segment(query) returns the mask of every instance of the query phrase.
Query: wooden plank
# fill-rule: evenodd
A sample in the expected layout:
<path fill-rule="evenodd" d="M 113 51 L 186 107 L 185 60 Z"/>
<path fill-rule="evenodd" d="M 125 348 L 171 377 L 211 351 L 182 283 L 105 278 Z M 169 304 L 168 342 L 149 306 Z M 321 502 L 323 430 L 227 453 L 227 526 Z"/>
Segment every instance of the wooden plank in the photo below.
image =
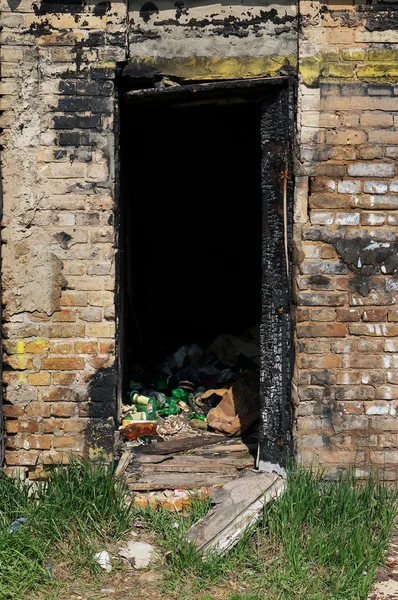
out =
<path fill-rule="evenodd" d="M 167 476 L 160 476 L 148 477 L 146 481 L 141 479 L 138 481 L 127 479 L 127 483 L 130 490 L 135 491 L 145 491 L 171 489 L 194 489 L 202 487 L 209 487 L 215 485 L 222 485 L 230 481 L 234 478 L 226 475 L 222 476 L 212 475 L 199 477 L 191 474 L 171 474 Z"/>
<path fill-rule="evenodd" d="M 171 482 L 166 485 L 165 484 L 149 483 L 133 482 L 130 484 L 128 484 L 128 488 L 133 492 L 158 491 L 167 490 L 165 489 L 173 490 L 171 489 L 195 490 L 199 488 L 207 488 L 215 486 L 221 486 L 229 480 L 224 481 L 226 482 L 218 483 L 203 483 L 199 484 L 195 483 L 186 483 L 182 486 L 181 483 L 175 483 Z"/>
<path fill-rule="evenodd" d="M 126 470 L 132 458 L 132 452 L 130 451 L 125 451 L 122 455 L 118 463 L 118 465 L 115 472 L 115 478 L 118 479 L 121 477 Z"/>
<path fill-rule="evenodd" d="M 135 450 L 137 454 L 156 455 L 176 454 L 177 453 L 186 451 L 194 448 L 212 445 L 220 443 L 220 436 L 218 435 L 211 436 L 207 435 L 197 436 L 183 439 L 169 440 L 148 446 L 142 447 L 142 452 L 139 447 Z"/>
<path fill-rule="evenodd" d="M 205 473 L 228 474 L 238 476 L 238 469 L 233 465 L 212 464 L 211 466 L 201 463 L 194 463 L 186 464 L 179 462 L 173 462 L 147 465 L 145 466 L 141 472 L 145 474 L 158 473 Z"/>
<path fill-rule="evenodd" d="M 176 457 L 166 455 L 162 456 L 142 455 L 136 456 L 132 459 L 132 463 L 143 464 L 164 464 L 165 462 L 172 463 L 177 462 L 191 463 L 196 462 L 210 465 L 213 463 L 217 464 L 240 465 L 244 463 L 249 465 L 255 463 L 255 459 L 249 455 L 245 454 L 241 456 L 237 455 L 230 456 L 206 455 L 197 454 L 193 455 L 187 454 L 181 454 Z"/>
<path fill-rule="evenodd" d="M 250 443 L 246 444 L 225 444 L 212 448 L 212 452 L 221 452 L 230 453 L 246 451 L 247 452 L 250 450 L 257 450 L 258 444 L 256 443 Z M 192 449 L 191 452 L 194 453 L 198 452 L 203 452 L 202 448 L 199 450 Z"/>
<path fill-rule="evenodd" d="M 212 498 L 216 505 L 205 517 L 191 527 L 186 537 L 201 553 L 215 552 L 219 554 L 225 553 L 235 545 L 246 530 L 259 521 L 264 508 L 264 504 L 279 496 L 284 491 L 284 480 L 274 473 L 256 473 L 256 475 L 250 475 L 236 479 L 225 486 L 221 491 L 218 498 Z"/>

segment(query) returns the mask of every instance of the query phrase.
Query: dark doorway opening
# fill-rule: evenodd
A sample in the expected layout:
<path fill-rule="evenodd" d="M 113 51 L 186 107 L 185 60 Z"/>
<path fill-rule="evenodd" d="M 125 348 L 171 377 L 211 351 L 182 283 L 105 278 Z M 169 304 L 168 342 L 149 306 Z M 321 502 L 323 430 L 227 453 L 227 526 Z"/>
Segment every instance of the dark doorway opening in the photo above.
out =
<path fill-rule="evenodd" d="M 205 347 L 221 334 L 241 335 L 248 329 L 259 323 L 261 314 L 261 178 L 260 107 L 244 104 L 226 106 L 221 104 L 181 106 L 176 105 L 149 110 L 141 105 L 128 122 L 128 137 L 131 141 L 124 157 L 124 164 L 131 174 L 131 185 L 124 192 L 126 226 L 129 232 L 126 238 L 126 264 L 129 281 L 126 303 L 129 308 L 125 315 L 125 377 L 130 378 L 128 366 L 144 361 L 154 365 L 184 344 L 197 343 Z"/>
<path fill-rule="evenodd" d="M 126 395 L 135 364 L 156 365 L 183 344 L 197 343 L 205 347 L 221 334 L 241 335 L 257 326 L 261 343 L 261 408 L 260 437 L 263 441 L 260 461 L 282 464 L 290 441 L 290 371 L 291 365 L 289 265 L 285 262 L 291 253 L 292 205 L 292 187 L 289 148 L 293 115 L 290 89 L 287 78 L 278 81 L 226 82 L 182 86 L 178 88 L 136 90 L 122 95 L 120 126 L 120 207 L 119 345 L 122 395 Z"/>

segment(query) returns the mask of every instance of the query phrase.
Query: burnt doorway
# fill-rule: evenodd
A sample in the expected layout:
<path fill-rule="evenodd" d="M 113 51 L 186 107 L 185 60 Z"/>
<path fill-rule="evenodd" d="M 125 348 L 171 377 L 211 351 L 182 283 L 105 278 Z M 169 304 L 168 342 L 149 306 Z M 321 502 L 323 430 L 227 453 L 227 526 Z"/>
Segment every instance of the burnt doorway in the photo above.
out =
<path fill-rule="evenodd" d="M 205 347 L 221 334 L 242 335 L 258 328 L 261 345 L 261 411 L 259 465 L 282 465 L 290 437 L 290 301 L 288 268 L 291 236 L 291 183 L 289 159 L 289 144 L 291 129 L 289 106 L 291 92 L 286 77 L 276 80 L 208 83 L 160 89 L 123 90 L 121 105 L 120 154 L 121 176 L 120 199 L 120 287 L 119 344 L 122 391 L 126 394 L 134 366 L 155 364 L 184 344 L 196 343 Z"/>

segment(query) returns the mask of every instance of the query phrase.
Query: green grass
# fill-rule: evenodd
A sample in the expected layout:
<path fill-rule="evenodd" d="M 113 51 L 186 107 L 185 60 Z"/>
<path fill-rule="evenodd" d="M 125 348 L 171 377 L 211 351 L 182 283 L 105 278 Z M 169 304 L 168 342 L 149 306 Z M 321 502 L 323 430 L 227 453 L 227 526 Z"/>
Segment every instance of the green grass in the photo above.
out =
<path fill-rule="evenodd" d="M 397 490 L 377 482 L 371 477 L 368 481 L 357 483 L 350 472 L 335 483 L 323 481 L 321 473 L 298 468 L 290 471 L 285 492 L 281 498 L 267 506 L 262 524 L 249 533 L 226 557 L 213 555 L 204 561 L 190 546 L 181 541 L 181 534 L 206 511 L 206 505 L 196 504 L 188 517 L 177 516 L 161 509 L 141 511 L 141 515 L 157 534 L 157 539 L 169 554 L 164 583 L 165 590 L 179 598 L 188 598 L 193 595 L 204 600 L 222 597 L 231 600 L 356 600 L 366 599 L 374 578 L 376 568 L 384 558 L 396 514 Z"/>
<path fill-rule="evenodd" d="M 163 591 L 168 598 L 212 600 L 366 600 L 377 566 L 383 561 L 396 514 L 397 490 L 371 479 L 358 484 L 350 472 L 336 483 L 324 482 L 321 473 L 309 471 L 299 467 L 290 470 L 284 494 L 266 507 L 262 522 L 246 534 L 228 555 L 221 557 L 214 554 L 204 560 L 184 539 L 184 534 L 191 525 L 207 513 L 210 503 L 194 498 L 191 509 L 184 515 L 163 509 L 132 509 L 125 486 L 114 479 L 113 467 L 73 459 L 71 466 L 55 468 L 45 482 L 32 486 L 0 476 L 0 600 L 21 600 L 27 598 L 58 598 L 67 582 L 94 585 L 93 578 L 102 571 L 93 559 L 94 553 L 109 546 L 135 527 L 134 521 L 145 522 L 157 547 L 164 551 L 165 561 L 152 567 L 163 572 Z M 12 534 L 8 533 L 11 522 L 23 516 L 26 522 Z M 62 574 L 59 582 L 51 582 L 51 567 Z"/>
<path fill-rule="evenodd" d="M 47 480 L 34 486 L 0 476 L 0 600 L 25 599 L 43 585 L 52 584 L 50 572 L 55 563 L 62 563 L 72 578 L 86 571 L 93 575 L 101 570 L 93 559 L 93 554 L 109 541 L 120 538 L 131 526 L 133 512 L 123 484 L 115 482 L 112 466 L 72 459 L 71 466 L 54 468 Z M 9 533 L 10 523 L 23 516 L 26 522 L 13 533 Z"/>

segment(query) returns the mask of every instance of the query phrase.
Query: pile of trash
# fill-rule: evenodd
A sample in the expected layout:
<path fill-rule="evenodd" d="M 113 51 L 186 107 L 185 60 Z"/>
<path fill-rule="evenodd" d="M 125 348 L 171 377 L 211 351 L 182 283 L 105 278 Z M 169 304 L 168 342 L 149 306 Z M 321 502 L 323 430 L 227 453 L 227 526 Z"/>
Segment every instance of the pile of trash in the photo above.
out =
<path fill-rule="evenodd" d="M 244 434 L 259 417 L 259 377 L 260 357 L 258 327 L 251 330 L 243 337 L 237 337 L 230 335 L 221 335 L 204 351 L 196 344 L 182 346 L 155 370 L 150 374 L 136 370 L 134 378 L 130 383 L 128 402 L 122 406 L 123 417 L 120 432 L 129 440 L 134 440 L 143 436 L 159 435 L 166 438 L 182 431 L 211 430 L 233 436 Z"/>

